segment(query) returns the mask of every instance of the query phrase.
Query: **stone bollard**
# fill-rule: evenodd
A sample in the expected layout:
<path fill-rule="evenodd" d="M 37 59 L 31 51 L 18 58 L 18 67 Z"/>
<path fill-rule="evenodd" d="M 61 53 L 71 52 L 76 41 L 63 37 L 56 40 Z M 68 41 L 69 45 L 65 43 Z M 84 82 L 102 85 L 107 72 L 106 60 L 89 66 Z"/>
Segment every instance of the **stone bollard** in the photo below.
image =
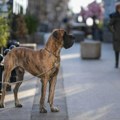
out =
<path fill-rule="evenodd" d="M 81 42 L 81 58 L 84 59 L 99 59 L 101 56 L 101 42 L 99 41 L 83 41 L 85 42 Z"/>

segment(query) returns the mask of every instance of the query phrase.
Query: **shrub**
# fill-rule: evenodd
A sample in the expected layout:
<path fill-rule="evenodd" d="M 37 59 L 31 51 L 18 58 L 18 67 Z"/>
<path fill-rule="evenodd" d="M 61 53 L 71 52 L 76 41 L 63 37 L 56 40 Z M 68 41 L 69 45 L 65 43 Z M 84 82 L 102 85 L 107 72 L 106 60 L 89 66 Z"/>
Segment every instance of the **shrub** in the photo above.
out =
<path fill-rule="evenodd" d="M 36 32 L 37 30 L 38 25 L 38 21 L 37 17 L 33 16 L 35 15 L 27 14 L 25 17 L 26 24 L 28 31 L 29 36 L 30 35 Z"/>
<path fill-rule="evenodd" d="M 0 47 L 6 46 L 7 41 L 9 36 L 9 27 L 7 21 L 8 20 L 0 16 Z"/>

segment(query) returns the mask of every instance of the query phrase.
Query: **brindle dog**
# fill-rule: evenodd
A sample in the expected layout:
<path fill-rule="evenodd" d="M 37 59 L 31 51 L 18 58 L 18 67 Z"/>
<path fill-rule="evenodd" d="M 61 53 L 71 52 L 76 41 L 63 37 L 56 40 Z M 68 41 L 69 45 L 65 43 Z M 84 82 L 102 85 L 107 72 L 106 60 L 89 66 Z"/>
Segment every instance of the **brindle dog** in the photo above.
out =
<path fill-rule="evenodd" d="M 19 76 L 18 77 L 20 82 L 16 84 L 14 90 L 15 106 L 18 107 L 22 107 L 18 99 L 18 94 L 17 96 L 18 90 L 22 82 L 25 70 L 32 74 L 33 75 L 38 77 L 41 78 L 42 87 L 41 90 L 40 109 L 41 114 L 42 113 L 46 113 L 47 111 L 44 104 L 45 100 L 47 84 L 49 81 L 49 92 L 48 101 L 50 105 L 50 108 L 52 112 L 57 112 L 60 110 L 56 107 L 54 107 L 53 103 L 56 80 L 60 65 L 60 52 L 63 46 L 66 49 L 70 48 L 73 44 L 74 42 L 74 38 L 73 36 L 68 34 L 62 29 L 55 29 L 52 33 L 47 42 L 44 48 L 39 50 L 35 51 L 31 49 L 19 47 L 20 48 L 15 48 L 8 53 L 4 60 L 4 69 L 3 82 L 8 82 L 12 70 L 16 68 Z M 4 101 L 6 90 L 6 84 L 3 84 L 3 88 L 1 100 L 0 105 L 1 108 L 4 108 Z M 44 73 L 46 74 L 41 74 Z"/>

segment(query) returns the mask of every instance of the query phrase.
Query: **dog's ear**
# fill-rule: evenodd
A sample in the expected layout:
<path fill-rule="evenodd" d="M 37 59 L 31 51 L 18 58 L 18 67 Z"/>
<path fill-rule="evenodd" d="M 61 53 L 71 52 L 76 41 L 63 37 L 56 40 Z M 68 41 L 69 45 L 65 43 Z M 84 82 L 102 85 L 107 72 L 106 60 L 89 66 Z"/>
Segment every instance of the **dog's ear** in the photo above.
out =
<path fill-rule="evenodd" d="M 52 34 L 55 39 L 58 39 L 58 31 L 54 31 L 53 34 Z"/>

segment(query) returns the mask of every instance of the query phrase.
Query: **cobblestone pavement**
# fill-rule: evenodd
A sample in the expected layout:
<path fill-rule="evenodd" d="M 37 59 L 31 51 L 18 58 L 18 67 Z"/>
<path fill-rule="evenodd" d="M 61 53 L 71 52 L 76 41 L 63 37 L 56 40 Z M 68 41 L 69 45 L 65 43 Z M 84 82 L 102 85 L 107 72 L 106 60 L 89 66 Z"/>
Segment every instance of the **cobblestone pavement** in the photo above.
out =
<path fill-rule="evenodd" d="M 15 108 L 14 102 L 14 98 L 13 93 L 11 90 L 11 92 L 7 92 L 7 94 L 5 98 L 5 108 L 0 109 L 0 120 L 30 120 L 31 118 L 31 112 L 33 104 L 34 96 L 36 91 L 36 87 L 37 79 L 39 78 L 35 78 L 33 79 L 28 82 L 26 82 L 22 83 L 21 88 L 20 86 L 19 95 L 18 93 L 20 100 L 21 104 L 22 102 L 23 107 L 21 108 Z M 25 80 L 27 80 L 32 77 L 34 77 L 27 73 L 26 72 L 24 79 Z M 12 88 L 13 90 L 14 85 L 13 84 Z"/>
<path fill-rule="evenodd" d="M 40 98 L 40 90 L 41 86 L 39 86 L 39 83 L 38 85 L 39 87 L 38 87 L 34 101 L 32 112 L 31 117 L 32 120 L 40 120 L 38 119 L 43 120 L 68 120 L 67 107 L 66 103 L 66 99 L 64 89 L 63 80 L 62 73 L 62 69 L 60 69 L 58 77 L 57 82 L 55 93 L 55 98 L 54 100 L 56 107 L 57 105 L 60 110 L 61 111 L 57 113 L 53 113 L 50 111 L 49 104 L 47 102 L 47 97 L 46 97 L 46 101 L 47 105 L 46 103 L 46 107 L 48 111 L 49 112 L 41 114 L 39 111 L 39 103 L 38 105 Z M 47 94 L 46 96 L 49 96 L 48 95 L 48 91 Z"/>
<path fill-rule="evenodd" d="M 69 120 L 120 120 L 120 68 L 118 69 L 117 69 L 113 66 L 115 65 L 114 60 L 114 52 L 112 46 L 112 44 L 104 44 L 106 43 L 102 44 L 102 54 L 101 59 L 97 60 L 82 60 L 80 56 L 80 46 L 79 44 L 75 44 L 72 48 L 67 50 L 63 50 L 62 55 L 62 64 L 63 72 L 64 84 L 66 96 L 68 112 Z"/>
<path fill-rule="evenodd" d="M 102 54 L 101 59 L 97 60 L 82 60 L 80 56 L 80 46 L 79 44 L 75 44 L 72 48 L 67 50 L 63 49 L 61 55 L 61 67 L 57 81 L 57 83 L 55 95 L 55 105 L 56 105 L 60 108 L 60 112 L 56 113 L 51 113 L 49 108 L 49 104 L 47 102 L 47 96 L 46 99 L 46 105 L 48 112 L 47 114 L 43 114 L 39 113 L 39 104 L 41 84 L 37 78 L 27 83 L 23 83 L 20 89 L 19 96 L 21 101 L 23 105 L 23 108 L 19 108 L 19 109 L 14 107 L 13 95 L 12 92 L 7 93 L 6 100 L 5 98 L 6 107 L 2 109 L 0 109 L 0 120 L 120 120 L 120 68 L 116 69 L 114 67 L 114 53 L 111 44 L 102 44 Z M 32 76 L 31 75 L 27 73 L 25 79 L 27 79 Z"/>

